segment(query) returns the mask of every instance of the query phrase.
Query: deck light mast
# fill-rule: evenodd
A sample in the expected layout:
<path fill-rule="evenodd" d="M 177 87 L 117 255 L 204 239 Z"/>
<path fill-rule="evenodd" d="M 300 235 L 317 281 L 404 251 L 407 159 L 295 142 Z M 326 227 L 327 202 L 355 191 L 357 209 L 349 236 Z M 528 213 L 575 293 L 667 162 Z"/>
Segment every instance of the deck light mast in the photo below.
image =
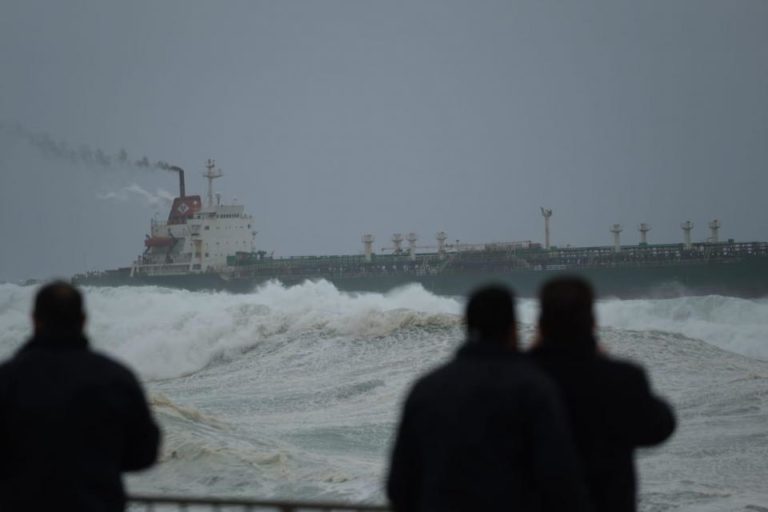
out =
<path fill-rule="evenodd" d="M 552 209 L 546 209 L 541 206 L 541 212 L 545 222 L 545 249 L 550 249 L 550 219 L 552 215 Z"/>
<path fill-rule="evenodd" d="M 392 235 L 391 240 L 393 244 L 393 250 L 394 254 L 398 254 L 398 255 L 402 253 L 402 247 L 403 237 L 401 233 L 396 233 Z"/>
<path fill-rule="evenodd" d="M 651 230 L 651 227 L 647 224 L 642 222 L 638 228 L 639 233 L 640 231 L 640 245 L 643 246 L 647 245 L 647 232 Z"/>
<path fill-rule="evenodd" d="M 691 232 L 694 226 L 694 225 L 689 219 L 680 225 L 684 233 L 684 245 L 685 249 L 691 249 L 692 245 L 691 240 Z"/>
<path fill-rule="evenodd" d="M 614 252 L 619 253 L 621 248 L 620 243 L 620 234 L 623 229 L 620 224 L 613 224 L 611 227 L 610 232 L 613 233 Z"/>
<path fill-rule="evenodd" d="M 406 239 L 409 245 L 409 255 L 411 260 L 416 260 L 416 241 L 419 239 L 415 232 L 411 232 L 407 235 Z"/>
<path fill-rule="evenodd" d="M 447 234 L 443 231 L 441 231 L 436 234 L 436 238 L 437 242 L 438 252 L 440 256 L 444 256 L 446 250 L 446 246 Z"/>
<path fill-rule="evenodd" d="M 710 242 L 715 243 L 719 243 L 719 233 L 720 223 L 718 219 L 715 219 L 709 223 L 710 233 Z"/>
<path fill-rule="evenodd" d="M 373 250 L 372 248 L 374 240 L 374 236 L 371 234 L 364 234 L 362 237 L 362 241 L 364 245 L 364 252 L 366 261 L 371 261 L 372 259 Z"/>

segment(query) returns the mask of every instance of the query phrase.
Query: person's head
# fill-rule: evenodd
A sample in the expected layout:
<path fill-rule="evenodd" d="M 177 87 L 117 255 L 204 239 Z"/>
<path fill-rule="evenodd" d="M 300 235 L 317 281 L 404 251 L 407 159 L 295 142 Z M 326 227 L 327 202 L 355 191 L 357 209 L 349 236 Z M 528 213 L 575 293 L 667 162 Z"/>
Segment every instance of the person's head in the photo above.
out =
<path fill-rule="evenodd" d="M 517 341 L 514 294 L 508 287 L 497 285 L 491 285 L 476 290 L 470 297 L 466 307 L 465 319 L 468 337 L 472 340 L 494 343 L 515 347 Z"/>
<path fill-rule="evenodd" d="M 58 333 L 73 335 L 78 335 L 82 333 L 86 318 L 83 307 L 83 299 L 81 293 L 73 286 L 63 281 L 54 281 L 42 287 L 36 295 L 33 314 L 35 334 Z"/>
<path fill-rule="evenodd" d="M 584 279 L 577 277 L 558 277 L 546 282 L 541 289 L 539 294 L 540 304 L 539 329 L 544 339 L 554 340 L 591 338 L 595 327 L 595 320 L 593 311 L 594 293 L 590 284 Z"/>

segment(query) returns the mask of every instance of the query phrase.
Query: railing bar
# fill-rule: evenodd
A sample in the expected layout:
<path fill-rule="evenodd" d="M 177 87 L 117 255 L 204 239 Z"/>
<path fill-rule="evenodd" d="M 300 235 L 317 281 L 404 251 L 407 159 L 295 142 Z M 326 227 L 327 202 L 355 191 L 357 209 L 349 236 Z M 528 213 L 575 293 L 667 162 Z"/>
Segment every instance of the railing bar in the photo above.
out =
<path fill-rule="evenodd" d="M 343 503 L 323 502 L 316 503 L 310 502 L 270 500 L 254 500 L 229 498 L 207 498 L 172 496 L 156 496 L 146 495 L 142 496 L 129 497 L 127 502 L 143 505 L 142 510 L 154 512 L 158 505 L 175 505 L 177 509 L 187 511 L 196 506 L 204 506 L 211 510 L 221 511 L 231 507 L 240 507 L 245 511 L 256 512 L 263 509 L 270 509 L 280 512 L 303 512 L 316 511 L 331 512 L 338 511 L 355 512 L 385 512 L 390 510 L 381 505 L 347 504 Z"/>

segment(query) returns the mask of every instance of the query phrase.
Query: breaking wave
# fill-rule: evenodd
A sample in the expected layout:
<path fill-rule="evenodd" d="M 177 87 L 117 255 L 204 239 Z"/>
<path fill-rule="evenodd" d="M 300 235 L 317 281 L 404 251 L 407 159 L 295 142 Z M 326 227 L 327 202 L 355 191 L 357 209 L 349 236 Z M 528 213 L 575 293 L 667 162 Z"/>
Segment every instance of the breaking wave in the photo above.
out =
<path fill-rule="evenodd" d="M 232 360 L 264 342 L 292 340 L 309 333 L 319 337 L 382 338 L 404 329 L 442 330 L 459 324 L 460 303 L 454 299 L 433 295 L 418 285 L 406 286 L 385 294 L 367 293 L 342 293 L 326 281 L 308 282 L 288 288 L 276 282 L 267 283 L 249 294 L 209 293 L 146 287 L 86 288 L 86 296 L 89 318 L 87 329 L 95 346 L 129 363 L 149 379 L 171 378 L 195 372 L 215 362 Z M 34 288 L 11 285 L 0 285 L 0 356 L 7 354 L 29 335 L 29 314 Z"/>
<path fill-rule="evenodd" d="M 754 358 L 768 360 L 768 301 L 764 299 L 752 300 L 712 295 L 700 297 L 683 297 L 670 299 L 611 301 L 601 302 L 598 307 L 598 321 L 602 326 L 635 331 L 652 331 L 678 334 L 689 338 L 698 339 L 721 349 Z"/>
<path fill-rule="evenodd" d="M 408 330 L 445 331 L 459 328 L 462 301 L 457 298 L 434 295 L 418 285 L 410 285 L 385 293 L 344 293 L 326 281 L 308 282 L 288 288 L 277 282 L 270 282 L 247 294 L 192 292 L 153 287 L 88 288 L 86 292 L 89 315 L 88 329 L 95 346 L 134 366 L 148 379 L 171 378 L 196 372 L 214 363 L 230 361 L 264 343 L 286 342 L 310 335 L 316 337 L 344 337 L 352 339 L 384 339 Z M 606 300 L 597 305 L 600 326 L 623 330 L 667 332 L 701 340 L 725 350 L 755 358 L 768 359 L 768 301 L 715 296 L 644 300 Z M 0 284 L 0 357 L 8 355 L 29 333 L 29 311 L 35 287 Z M 534 301 L 524 299 L 518 308 L 521 321 L 530 328 L 535 322 L 537 308 Z"/>

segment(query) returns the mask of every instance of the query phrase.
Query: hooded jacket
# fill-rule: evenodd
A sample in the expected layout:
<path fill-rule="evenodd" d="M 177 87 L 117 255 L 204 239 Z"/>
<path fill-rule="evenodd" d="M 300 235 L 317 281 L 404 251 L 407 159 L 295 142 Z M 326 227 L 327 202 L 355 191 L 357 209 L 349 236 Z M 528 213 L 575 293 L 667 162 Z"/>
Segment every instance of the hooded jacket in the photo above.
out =
<path fill-rule="evenodd" d="M 125 495 L 120 473 L 148 467 L 156 461 L 160 432 L 152 418 L 141 386 L 130 370 L 109 358 L 91 351 L 87 339 L 81 335 L 50 335 L 32 337 L 11 359 L 0 366 L 0 511 L 122 511 L 125 507 Z"/>

